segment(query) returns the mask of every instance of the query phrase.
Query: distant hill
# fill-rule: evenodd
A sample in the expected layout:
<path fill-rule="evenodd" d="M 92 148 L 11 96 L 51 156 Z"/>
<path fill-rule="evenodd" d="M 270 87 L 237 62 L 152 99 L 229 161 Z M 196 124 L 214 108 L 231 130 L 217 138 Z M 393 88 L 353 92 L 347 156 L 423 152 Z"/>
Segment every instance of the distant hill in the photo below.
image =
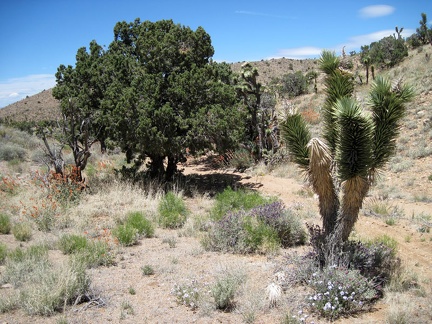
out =
<path fill-rule="evenodd" d="M 52 95 L 52 89 L 49 89 L 32 96 L 27 96 L 26 98 L 0 109 L 0 120 L 8 120 L 21 122 L 22 121 L 32 121 L 55 120 L 60 116 L 60 103 Z"/>

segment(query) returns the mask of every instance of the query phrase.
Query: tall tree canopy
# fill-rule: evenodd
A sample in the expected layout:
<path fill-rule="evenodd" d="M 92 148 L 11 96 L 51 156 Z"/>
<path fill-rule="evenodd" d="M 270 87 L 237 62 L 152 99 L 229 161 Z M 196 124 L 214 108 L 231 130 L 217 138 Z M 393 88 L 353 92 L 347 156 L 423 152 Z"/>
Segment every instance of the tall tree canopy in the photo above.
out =
<path fill-rule="evenodd" d="M 234 88 L 231 84 L 232 75 L 228 65 L 215 63 L 211 59 L 214 53 L 210 37 L 201 26 L 194 31 L 187 27 L 176 24 L 171 20 L 164 20 L 153 22 L 136 20 L 130 23 L 122 22 L 117 23 L 114 29 L 114 39 L 105 52 L 93 41 L 89 53 L 85 53 L 85 49 L 79 49 L 76 68 L 60 66 L 57 78 L 56 97 L 64 102 L 81 97 L 85 99 L 76 103 L 76 107 L 83 112 L 83 117 L 88 110 L 99 127 L 98 131 L 108 134 L 124 151 L 129 161 L 133 159 L 139 163 L 149 158 L 149 169 L 152 175 L 170 179 L 176 170 L 177 162 L 181 161 L 187 148 L 192 153 L 207 148 L 222 150 L 235 146 L 244 128 L 243 123 L 244 117 Z M 88 64 L 87 68 L 79 69 L 82 55 Z"/>

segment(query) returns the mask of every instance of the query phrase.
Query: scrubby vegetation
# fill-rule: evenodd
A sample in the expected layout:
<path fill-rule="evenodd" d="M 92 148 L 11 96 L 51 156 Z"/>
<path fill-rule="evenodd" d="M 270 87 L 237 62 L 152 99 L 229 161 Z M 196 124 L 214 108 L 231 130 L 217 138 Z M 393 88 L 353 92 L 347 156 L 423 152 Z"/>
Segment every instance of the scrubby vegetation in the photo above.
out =
<path fill-rule="evenodd" d="M 67 125 L 80 125 L 77 137 L 62 142 L 61 134 L 33 124 L 20 130 L 0 124 L 0 281 L 5 293 L 0 296 L 0 316 L 50 316 L 59 320 L 79 310 L 84 317 L 90 307 L 118 307 L 120 319 L 135 316 L 138 307 L 150 299 L 181 312 L 186 308 L 194 309 L 187 316 L 214 316 L 219 321 L 242 321 L 250 323 L 261 317 L 263 322 L 301 323 L 335 321 L 344 316 L 363 316 L 377 301 L 396 299 L 395 294 L 405 294 L 425 306 L 415 314 L 420 321 L 431 319 L 432 309 L 427 308 L 428 282 L 403 264 L 410 258 L 402 254 L 414 244 L 430 244 L 430 213 L 401 209 L 400 198 L 428 205 L 430 201 L 430 169 L 421 178 L 412 175 L 424 172 L 430 157 L 427 141 L 431 134 L 430 71 L 416 61 L 414 70 L 409 60 L 427 62 L 431 50 L 424 45 L 430 32 L 421 26 L 415 41 L 421 43 L 415 51 L 407 51 L 409 44 L 395 35 L 363 48 L 363 53 L 339 59 L 332 53 L 327 53 L 325 85 L 316 70 L 290 72 L 266 87 L 260 83 L 258 69 L 252 64 L 244 64 L 239 75 L 232 75 L 225 65 L 202 66 L 189 75 L 187 67 L 177 75 L 172 85 L 179 83 L 189 89 L 219 94 L 204 110 L 186 120 L 171 114 L 173 102 L 182 103 L 186 92 L 176 87 L 165 89 L 172 103 L 165 102 L 159 122 L 163 124 L 172 117 L 178 125 L 174 137 L 165 138 L 143 117 L 138 128 L 140 139 L 119 128 L 107 131 L 100 116 L 77 122 L 87 111 L 81 111 Z M 63 82 L 72 74 L 78 79 L 86 77 L 85 62 L 96 66 L 111 58 L 93 42 L 89 53 L 79 49 L 76 68 L 59 67 L 58 80 Z M 287 183 L 297 172 L 292 162 L 302 165 L 312 185 L 293 190 L 288 185 L 269 192 L 260 181 L 263 177 L 282 175 Z M 76 100 L 62 106 L 65 116 L 71 116 L 84 100 L 94 99 L 94 108 L 99 110 L 97 92 L 83 94 L 73 83 Z M 116 26 L 121 41 L 115 45 L 127 47 L 127 31 L 139 34 L 141 23 Z M 370 87 L 355 81 L 374 65 L 371 105 L 364 105 Z M 371 236 L 354 228 L 359 215 L 368 219 L 368 225 L 386 234 Z M 398 82 L 391 84 L 382 75 L 398 80 L 402 76 L 420 92 L 420 98 L 410 104 L 411 91 Z M 181 174 L 182 163 L 199 155 L 205 157 L 192 166 L 204 174 Z M 234 130 L 220 107 L 224 104 L 239 111 Z M 413 313 L 389 312 L 388 322 L 395 322 Z M 136 95 L 124 90 L 120 96 L 128 108 Z M 403 184 L 394 190 L 386 180 L 400 177 Z M 56 88 L 56 96 L 66 100 L 66 84 Z M 294 125 L 281 136 L 280 125 L 285 125 L 290 117 Z M 324 128 L 324 141 L 317 142 L 309 139 Z M 113 101 L 120 84 L 105 89 Z M 430 264 L 424 257 L 413 262 L 414 268 Z M 190 32 L 166 21 L 163 25 L 179 32 Z M 400 223 L 406 225 L 402 235 L 396 233 Z M 331 90 L 350 98 L 331 97 Z M 316 204 L 324 222 L 320 228 Z M 422 153 L 415 153 L 411 143 L 425 143 L 414 149 Z M 210 75 L 209 88 L 201 89 Z M 223 133 L 233 130 L 226 142 Z M 387 176 L 379 179 L 378 168 Z M 149 107 L 134 107 L 142 113 Z M 197 95 L 198 102 L 209 98 Z M 181 133 L 190 126 L 192 133 Z M 396 139 L 398 129 L 404 136 Z M 291 153 L 283 148 L 288 142 Z M 105 293 L 111 303 L 104 303 Z M 203 131 L 198 124 L 210 127 Z M 392 123 L 383 123 L 389 116 Z M 220 151 L 208 151 L 217 146 Z M 282 192 L 292 194 L 288 199 Z"/>

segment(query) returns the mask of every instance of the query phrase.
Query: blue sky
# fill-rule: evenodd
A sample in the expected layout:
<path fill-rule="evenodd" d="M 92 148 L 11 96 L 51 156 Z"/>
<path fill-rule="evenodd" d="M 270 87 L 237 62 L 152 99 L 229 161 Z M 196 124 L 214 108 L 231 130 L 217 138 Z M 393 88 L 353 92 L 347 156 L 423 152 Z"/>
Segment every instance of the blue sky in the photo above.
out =
<path fill-rule="evenodd" d="M 131 22 L 136 18 L 153 21 L 172 18 L 174 22 L 196 29 L 200 25 L 210 34 L 215 51 L 214 60 L 232 62 L 257 60 L 282 57 L 291 58 L 318 57 L 323 48 L 333 50 L 339 55 L 344 45 L 347 53 L 393 33 L 395 26 L 404 27 L 403 37 L 411 35 L 419 25 L 420 15 L 424 11 L 428 16 L 428 20 L 432 22 L 432 0 L 349 1 L 343 0 L 332 1 L 312 0 L 305 1 L 255 0 L 242 1 L 230 0 L 207 1 L 203 0 L 121 0 L 2 0 L 0 6 L 0 108 L 4 106 L 54 86 L 55 82 L 54 74 L 60 64 L 74 65 L 77 49 L 88 45 L 94 38 L 99 44 L 108 46 L 113 38 L 113 27 L 117 21 Z"/>

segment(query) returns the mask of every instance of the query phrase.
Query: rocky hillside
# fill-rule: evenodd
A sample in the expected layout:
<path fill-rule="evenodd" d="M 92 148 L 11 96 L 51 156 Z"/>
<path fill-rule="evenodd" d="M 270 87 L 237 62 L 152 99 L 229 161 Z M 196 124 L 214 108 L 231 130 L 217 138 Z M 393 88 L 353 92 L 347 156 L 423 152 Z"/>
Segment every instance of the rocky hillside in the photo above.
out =
<path fill-rule="evenodd" d="M 48 89 L 37 94 L 26 98 L 0 109 L 0 120 L 27 121 L 56 120 L 60 115 L 60 106 L 59 101 L 52 96 L 52 89 Z"/>

